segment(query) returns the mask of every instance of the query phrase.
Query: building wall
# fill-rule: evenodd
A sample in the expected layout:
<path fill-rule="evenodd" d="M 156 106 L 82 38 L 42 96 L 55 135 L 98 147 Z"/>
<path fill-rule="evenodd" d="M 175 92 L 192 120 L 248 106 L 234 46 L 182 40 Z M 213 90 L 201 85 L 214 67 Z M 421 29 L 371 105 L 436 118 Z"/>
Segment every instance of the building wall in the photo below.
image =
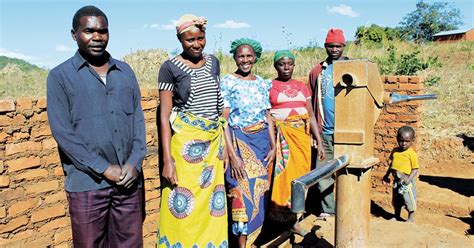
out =
<path fill-rule="evenodd" d="M 465 33 L 463 33 L 448 35 L 434 37 L 434 41 L 445 43 L 449 43 L 461 41 L 474 41 L 474 29 L 471 29 Z"/>
<path fill-rule="evenodd" d="M 470 30 L 466 32 L 465 36 L 465 40 L 470 41 L 474 41 L 474 29 L 470 29 Z"/>
<path fill-rule="evenodd" d="M 64 187 L 64 177 L 57 151 L 57 145 L 52 137 L 48 124 L 46 100 L 44 98 L 38 99 L 22 98 L 14 100 L 0 100 L 0 247 L 72 247 L 72 242 L 70 221 Z M 148 154 L 144 162 L 143 169 L 145 184 L 146 216 L 143 227 L 145 247 L 153 247 L 156 237 L 160 196 L 160 183 L 158 171 L 158 160 L 157 151 L 158 141 L 156 125 L 156 109 L 158 102 L 158 93 L 156 89 L 142 89 L 142 106 L 144 110 L 146 122 Z M 375 127 L 376 140 L 375 155 L 385 162 L 390 150 L 395 146 L 395 137 L 396 129 L 402 125 L 409 124 L 417 130 L 420 126 L 420 106 L 418 102 L 409 102 L 385 107 Z M 402 93 L 417 94 L 422 88 L 421 78 L 415 77 L 401 77 L 382 77 L 387 90 Z"/>

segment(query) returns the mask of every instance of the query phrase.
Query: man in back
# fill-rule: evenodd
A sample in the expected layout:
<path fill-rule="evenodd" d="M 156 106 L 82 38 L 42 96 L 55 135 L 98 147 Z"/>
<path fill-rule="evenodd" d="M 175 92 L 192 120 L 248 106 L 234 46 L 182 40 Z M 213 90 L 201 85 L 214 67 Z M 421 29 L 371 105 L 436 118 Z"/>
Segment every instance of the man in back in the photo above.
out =
<path fill-rule="evenodd" d="M 318 124 L 319 130 L 322 134 L 322 138 L 323 148 L 318 147 L 318 149 L 325 149 L 326 157 L 322 160 L 316 160 L 316 168 L 320 167 L 325 162 L 334 159 L 333 139 L 334 133 L 334 116 L 335 100 L 333 82 L 333 61 L 340 60 L 345 60 L 349 58 L 342 56 L 345 46 L 345 38 L 341 29 L 332 28 L 328 31 L 324 46 L 328 57 L 323 61 L 317 64 L 310 73 L 309 78 L 309 82 L 312 93 L 312 100 L 314 111 Z M 330 177 L 322 180 L 318 184 L 318 188 L 323 198 L 321 202 L 321 213 L 319 217 L 324 218 L 335 214 L 334 187 L 334 179 Z M 317 152 L 311 157 L 317 158 Z"/>
<path fill-rule="evenodd" d="M 71 220 L 74 247 L 142 247 L 142 235 L 143 205 L 141 166 L 146 153 L 144 116 L 141 107 L 140 91 L 135 75 L 128 64 L 112 58 L 106 50 L 109 38 L 107 16 L 95 6 L 85 6 L 77 11 L 73 18 L 71 34 L 79 49 L 75 55 L 49 72 L 47 83 L 47 110 L 50 126 L 54 137 L 57 142 L 65 177 L 65 186 Z"/>

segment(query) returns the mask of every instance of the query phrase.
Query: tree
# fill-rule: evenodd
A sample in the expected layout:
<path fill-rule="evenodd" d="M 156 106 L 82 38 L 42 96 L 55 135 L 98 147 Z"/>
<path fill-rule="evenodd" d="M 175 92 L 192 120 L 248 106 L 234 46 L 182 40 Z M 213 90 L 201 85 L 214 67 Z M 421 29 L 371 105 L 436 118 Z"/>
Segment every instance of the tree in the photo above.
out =
<path fill-rule="evenodd" d="M 399 23 L 402 34 L 407 40 L 412 40 L 418 42 L 433 40 L 433 35 L 439 32 L 444 31 L 454 30 L 458 28 L 458 26 L 463 24 L 461 20 L 460 10 L 446 2 L 437 2 L 430 4 L 424 2 L 421 0 L 416 5 L 416 10 L 406 15 L 400 23 Z"/>

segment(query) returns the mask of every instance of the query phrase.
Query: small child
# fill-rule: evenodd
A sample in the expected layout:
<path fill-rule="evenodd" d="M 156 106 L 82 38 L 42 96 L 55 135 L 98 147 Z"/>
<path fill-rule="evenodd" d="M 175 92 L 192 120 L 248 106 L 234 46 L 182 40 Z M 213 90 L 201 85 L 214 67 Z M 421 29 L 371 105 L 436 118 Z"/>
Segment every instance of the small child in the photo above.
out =
<path fill-rule="evenodd" d="M 395 220 L 401 220 L 401 215 L 400 217 L 402 207 L 405 206 L 409 213 L 407 222 L 414 222 L 414 215 L 416 208 L 416 190 L 414 180 L 418 172 L 419 165 L 416 152 L 411 147 L 415 137 L 415 132 L 413 128 L 409 126 L 403 126 L 397 130 L 397 140 L 398 146 L 392 152 L 388 161 L 390 166 L 382 180 L 384 185 L 390 185 L 390 174 L 392 174 L 394 178 L 392 197 L 392 201 L 395 211 Z"/>

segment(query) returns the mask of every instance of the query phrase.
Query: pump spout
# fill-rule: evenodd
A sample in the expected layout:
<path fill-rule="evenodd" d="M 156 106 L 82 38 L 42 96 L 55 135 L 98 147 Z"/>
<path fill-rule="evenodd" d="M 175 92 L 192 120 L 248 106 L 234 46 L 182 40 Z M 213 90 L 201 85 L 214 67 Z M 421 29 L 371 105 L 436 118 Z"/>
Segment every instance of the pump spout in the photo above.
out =
<path fill-rule="evenodd" d="M 391 93 L 389 99 L 388 98 L 388 103 L 395 103 L 407 101 L 418 100 L 422 100 L 437 99 L 437 95 L 435 94 L 416 95 L 412 96 L 408 95 L 403 95 L 395 93 Z"/>

